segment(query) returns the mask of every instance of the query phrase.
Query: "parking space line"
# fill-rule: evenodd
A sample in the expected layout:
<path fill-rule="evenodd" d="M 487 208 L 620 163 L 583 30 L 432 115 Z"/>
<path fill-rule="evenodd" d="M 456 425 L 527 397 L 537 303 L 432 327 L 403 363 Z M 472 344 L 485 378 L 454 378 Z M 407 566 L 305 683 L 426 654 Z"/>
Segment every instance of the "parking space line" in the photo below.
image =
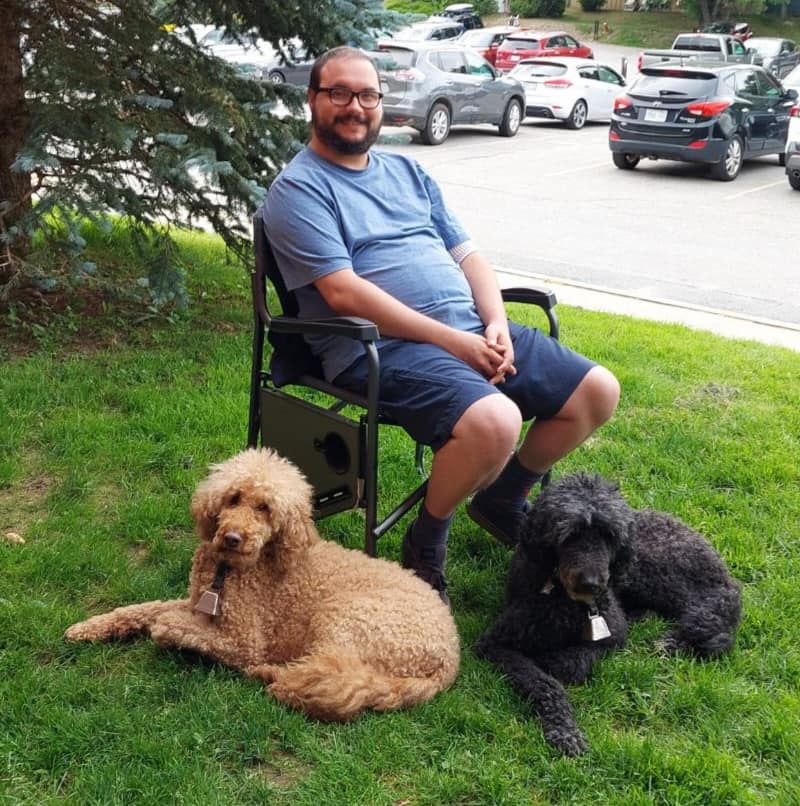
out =
<path fill-rule="evenodd" d="M 787 183 L 785 176 L 782 180 L 759 186 L 728 196 L 722 198 L 726 201 L 734 200 L 745 195 L 778 186 Z"/>
<path fill-rule="evenodd" d="M 599 167 L 607 166 L 611 163 L 607 161 L 600 162 L 591 164 L 583 165 L 579 167 L 573 168 L 558 172 L 548 173 L 544 175 L 546 178 L 555 177 L 582 171 Z"/>

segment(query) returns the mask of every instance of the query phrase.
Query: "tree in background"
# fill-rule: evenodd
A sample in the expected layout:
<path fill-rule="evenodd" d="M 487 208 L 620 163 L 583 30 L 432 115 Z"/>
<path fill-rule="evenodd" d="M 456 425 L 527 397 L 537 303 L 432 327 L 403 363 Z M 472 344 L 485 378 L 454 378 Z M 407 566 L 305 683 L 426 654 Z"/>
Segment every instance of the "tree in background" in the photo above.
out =
<path fill-rule="evenodd" d="M 764 0 L 683 0 L 682 7 L 688 16 L 696 18 L 701 27 L 717 20 L 734 20 L 742 15 L 753 16 L 763 13 L 765 6 Z"/>
<path fill-rule="evenodd" d="M 370 45 L 369 29 L 397 25 L 403 18 L 384 11 L 380 0 L 160 0 L 117 0 L 1 0 L 0 5 L 0 306 L 31 281 L 43 289 L 102 277 L 102 268 L 82 259 L 81 223 L 87 219 L 105 223 L 113 213 L 129 221 L 143 248 L 150 299 L 155 304 L 185 300 L 181 272 L 168 225 L 209 224 L 239 253 L 249 246 L 247 220 L 283 163 L 301 146 L 306 134 L 301 91 L 247 79 L 233 68 L 170 32 L 175 27 L 201 22 L 220 24 L 243 36 L 254 30 L 274 44 L 299 36 L 314 54 L 343 42 Z"/>

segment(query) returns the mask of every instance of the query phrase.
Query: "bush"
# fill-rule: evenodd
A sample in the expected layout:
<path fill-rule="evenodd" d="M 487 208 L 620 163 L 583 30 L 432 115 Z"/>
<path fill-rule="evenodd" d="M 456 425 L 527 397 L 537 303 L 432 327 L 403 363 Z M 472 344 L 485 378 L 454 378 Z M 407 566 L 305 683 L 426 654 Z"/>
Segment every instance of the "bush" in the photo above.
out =
<path fill-rule="evenodd" d="M 538 12 L 537 16 L 542 17 L 560 17 L 564 14 L 566 5 L 566 0 L 542 0 L 539 4 Z"/>
<path fill-rule="evenodd" d="M 606 5 L 606 0 L 579 0 L 581 6 L 584 12 L 594 12 L 599 10 Z"/>
<path fill-rule="evenodd" d="M 566 4 L 566 0 L 511 0 L 510 5 L 511 14 L 524 18 L 547 17 L 561 17 L 564 13 Z"/>
<path fill-rule="evenodd" d="M 511 14 L 524 18 L 530 18 L 538 16 L 538 11 L 540 0 L 510 0 L 510 10 Z"/>

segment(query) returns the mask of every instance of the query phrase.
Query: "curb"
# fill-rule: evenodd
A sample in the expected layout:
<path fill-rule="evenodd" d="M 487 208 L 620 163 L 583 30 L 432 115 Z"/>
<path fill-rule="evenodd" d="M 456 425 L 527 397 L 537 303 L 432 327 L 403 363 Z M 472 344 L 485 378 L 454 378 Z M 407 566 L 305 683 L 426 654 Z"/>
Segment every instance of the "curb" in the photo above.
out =
<path fill-rule="evenodd" d="M 800 326 L 793 324 L 662 299 L 641 297 L 635 294 L 531 273 L 525 273 L 497 266 L 495 270 L 501 286 L 525 285 L 525 281 L 535 280 L 544 283 L 554 291 L 559 301 L 569 305 L 607 313 L 622 314 L 638 318 L 667 323 L 680 324 L 696 330 L 705 330 L 728 338 L 750 340 L 791 349 L 800 352 Z"/>

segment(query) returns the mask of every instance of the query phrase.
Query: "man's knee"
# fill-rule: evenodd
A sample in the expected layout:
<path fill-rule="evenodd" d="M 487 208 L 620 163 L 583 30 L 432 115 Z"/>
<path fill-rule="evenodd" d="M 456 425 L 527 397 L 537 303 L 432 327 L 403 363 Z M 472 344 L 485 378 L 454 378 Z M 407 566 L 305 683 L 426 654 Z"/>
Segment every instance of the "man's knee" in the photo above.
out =
<path fill-rule="evenodd" d="M 506 457 L 515 447 L 522 425 L 522 419 L 520 411 L 516 404 L 504 395 L 498 394 L 491 394 L 473 403 L 464 413 L 457 423 L 452 434 L 456 437 L 474 442 L 485 452 L 486 458 L 498 456 Z"/>
<path fill-rule="evenodd" d="M 614 374 L 604 367 L 597 365 L 588 372 L 577 388 L 573 396 L 582 416 L 593 428 L 597 428 L 612 417 L 617 407 L 620 397 L 620 385 Z"/>

